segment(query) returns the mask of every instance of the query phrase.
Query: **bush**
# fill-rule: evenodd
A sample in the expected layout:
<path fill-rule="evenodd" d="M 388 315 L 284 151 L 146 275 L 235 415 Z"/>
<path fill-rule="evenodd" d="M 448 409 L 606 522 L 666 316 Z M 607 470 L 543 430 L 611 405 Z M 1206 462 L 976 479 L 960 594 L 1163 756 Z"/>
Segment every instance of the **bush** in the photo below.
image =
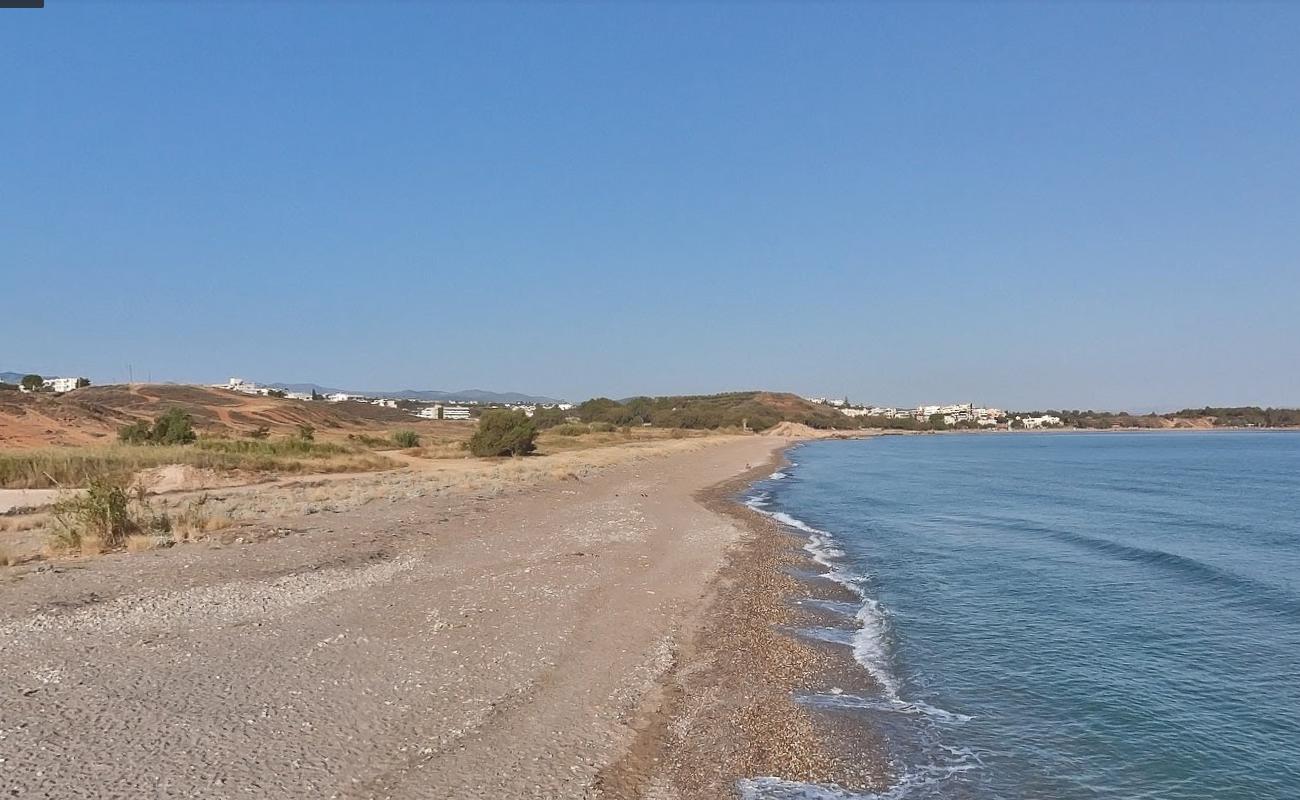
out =
<path fill-rule="evenodd" d="M 566 423 L 554 427 L 550 429 L 553 434 L 564 436 L 579 436 L 589 432 L 590 428 L 587 425 L 579 423 Z"/>
<path fill-rule="evenodd" d="M 150 439 L 151 443 L 164 445 L 187 444 L 193 442 L 197 438 L 192 424 L 191 416 L 179 408 L 172 408 L 154 421 Z"/>
<path fill-rule="evenodd" d="M 128 492 L 121 484 L 107 479 L 94 479 L 84 493 L 62 499 L 53 506 L 53 514 L 58 525 L 53 535 L 56 545 L 68 549 L 79 549 L 85 539 L 94 538 L 104 548 L 111 549 L 122 545 L 128 536 L 140 528 L 130 512 Z"/>
<path fill-rule="evenodd" d="M 532 419 L 539 430 L 543 430 L 566 424 L 570 416 L 570 412 L 562 410 L 557 407 L 545 408 L 539 406 L 535 410 Z"/>
<path fill-rule="evenodd" d="M 420 446 L 420 437 L 416 432 L 406 429 L 402 429 L 393 432 L 391 436 L 393 443 L 402 448 L 413 448 Z"/>
<path fill-rule="evenodd" d="M 130 444 L 175 445 L 192 443 L 197 438 L 192 423 L 190 415 L 178 408 L 172 408 L 151 423 L 143 420 L 120 427 L 117 436 L 122 443 Z"/>
<path fill-rule="evenodd" d="M 299 439 L 305 442 L 309 442 L 314 441 L 314 434 L 315 428 L 311 424 L 298 424 L 298 433 Z"/>
<path fill-rule="evenodd" d="M 248 437 L 257 440 L 265 440 L 269 438 L 270 434 L 270 428 L 266 425 L 262 425 L 247 433 Z"/>
<path fill-rule="evenodd" d="M 142 420 L 120 427 L 118 433 L 119 442 L 129 444 L 146 444 L 150 442 L 152 427 L 150 423 Z"/>
<path fill-rule="evenodd" d="M 488 457 L 509 455 L 514 456 L 524 455 L 534 451 L 537 428 L 531 419 L 522 411 L 490 410 L 484 412 L 479 422 L 479 427 L 469 441 L 469 449 L 475 456 Z"/>
<path fill-rule="evenodd" d="M 612 423 L 598 421 L 596 422 L 592 422 L 589 427 L 591 431 L 596 432 L 604 432 L 602 433 L 614 432 L 618 430 L 618 426 Z"/>

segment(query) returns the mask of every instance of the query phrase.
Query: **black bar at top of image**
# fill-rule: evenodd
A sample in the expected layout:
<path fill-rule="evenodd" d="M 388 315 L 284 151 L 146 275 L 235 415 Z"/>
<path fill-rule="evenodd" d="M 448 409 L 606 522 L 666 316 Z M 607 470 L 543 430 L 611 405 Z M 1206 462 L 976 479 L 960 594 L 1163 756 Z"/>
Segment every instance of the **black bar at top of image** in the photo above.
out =
<path fill-rule="evenodd" d="M 44 8 L 44 0 L 0 0 L 0 9 L 29 8 Z"/>

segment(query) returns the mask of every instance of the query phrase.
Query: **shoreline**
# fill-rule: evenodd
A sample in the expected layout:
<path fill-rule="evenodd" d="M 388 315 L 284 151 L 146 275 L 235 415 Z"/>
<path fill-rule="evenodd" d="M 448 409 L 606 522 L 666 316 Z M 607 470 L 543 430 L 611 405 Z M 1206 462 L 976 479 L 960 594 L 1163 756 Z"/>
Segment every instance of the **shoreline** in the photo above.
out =
<path fill-rule="evenodd" d="M 671 666 L 659 680 L 661 702 L 637 723 L 638 735 L 623 757 L 600 773 L 597 786 L 607 797 L 700 798 L 735 798 L 742 783 L 770 780 L 835 785 L 850 791 L 882 792 L 893 780 L 883 739 L 854 713 L 811 708 L 796 701 L 798 693 L 870 694 L 880 688 L 846 645 L 817 642 L 797 634 L 795 628 L 836 627 L 852 633 L 843 620 L 798 602 L 804 599 L 858 602 L 862 599 L 839 584 L 820 577 L 827 572 L 804 548 L 808 539 L 740 501 L 739 496 L 752 485 L 788 465 L 787 452 L 807 439 L 780 447 L 766 463 L 696 493 L 694 498 L 711 512 L 739 524 L 746 533 L 727 552 L 727 561 L 710 583 L 711 599 Z"/>

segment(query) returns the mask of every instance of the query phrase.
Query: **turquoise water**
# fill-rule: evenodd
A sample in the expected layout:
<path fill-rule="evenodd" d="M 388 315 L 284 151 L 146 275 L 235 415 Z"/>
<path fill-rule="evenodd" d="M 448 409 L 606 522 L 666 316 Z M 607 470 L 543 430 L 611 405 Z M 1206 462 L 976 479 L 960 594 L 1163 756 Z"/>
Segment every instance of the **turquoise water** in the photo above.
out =
<path fill-rule="evenodd" d="M 886 733 L 899 780 L 889 797 L 1087 800 L 1106 798 L 1256 800 L 1300 798 L 1300 435 L 1281 432 L 1207 432 L 941 436 L 817 442 L 792 450 L 793 467 L 754 488 L 753 504 L 803 530 L 811 552 L 863 598 L 861 604 L 830 606 L 854 625 L 853 652 L 884 688 L 874 697 L 808 696 L 799 701 L 852 714 Z M 742 784 L 743 793 L 755 797 L 842 797 L 839 793 L 762 777 Z"/>

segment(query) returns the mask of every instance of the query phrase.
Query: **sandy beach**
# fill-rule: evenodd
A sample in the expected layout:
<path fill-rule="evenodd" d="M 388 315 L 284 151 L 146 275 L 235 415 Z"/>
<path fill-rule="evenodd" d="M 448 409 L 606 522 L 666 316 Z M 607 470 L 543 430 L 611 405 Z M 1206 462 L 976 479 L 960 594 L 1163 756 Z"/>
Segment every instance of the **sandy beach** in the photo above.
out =
<path fill-rule="evenodd" d="M 717 742 L 693 748 L 661 735 L 665 720 L 681 721 L 684 666 L 702 664 L 701 635 L 724 624 L 738 609 L 719 606 L 739 561 L 720 574 L 729 553 L 749 559 L 755 537 L 722 500 L 728 489 L 703 490 L 771 459 L 785 441 L 754 436 L 627 463 L 584 480 L 555 480 L 507 497 L 414 498 L 298 520 L 238 541 L 52 565 L 0 583 L 0 662 L 10 694 L 0 706 L 0 787 L 18 797 L 632 797 L 658 786 L 661 796 L 728 796 L 733 770 L 779 766 L 779 761 L 721 760 L 708 786 L 682 783 L 675 763 L 651 770 L 634 766 L 642 754 L 669 750 L 685 764 Z M 741 727 L 752 725 L 752 706 L 714 705 L 693 711 L 697 718 L 734 712 Z M 805 731 L 797 720 L 782 730 L 801 740 Z M 818 752 L 798 750 L 813 766 Z"/>

